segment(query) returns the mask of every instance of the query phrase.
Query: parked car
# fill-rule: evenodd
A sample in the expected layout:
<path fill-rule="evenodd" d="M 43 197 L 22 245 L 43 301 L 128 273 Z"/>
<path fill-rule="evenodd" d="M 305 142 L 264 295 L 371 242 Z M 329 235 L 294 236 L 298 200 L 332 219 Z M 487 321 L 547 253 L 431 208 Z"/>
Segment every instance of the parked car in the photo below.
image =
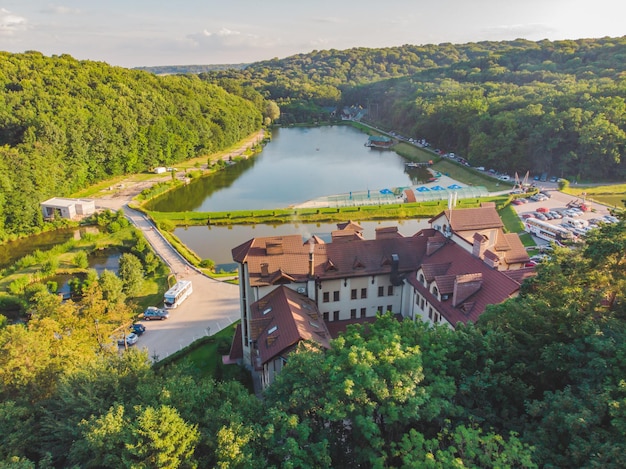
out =
<path fill-rule="evenodd" d="M 146 327 L 142 324 L 138 323 L 130 325 L 130 329 L 131 331 L 138 336 L 140 336 L 146 331 Z"/>
<path fill-rule="evenodd" d="M 550 211 L 549 213 L 552 215 L 553 219 L 562 219 L 562 216 L 559 212 L 555 211 Z"/>
<path fill-rule="evenodd" d="M 535 212 L 535 217 L 540 220 L 545 221 L 547 220 L 547 218 L 543 213 L 537 212 L 536 214 Z"/>
<path fill-rule="evenodd" d="M 510 202 L 514 205 L 522 205 L 525 203 L 520 200 L 522 199 L 515 199 Z"/>
<path fill-rule="evenodd" d="M 123 346 L 125 345 L 130 346 L 135 344 L 138 340 L 138 336 L 134 333 L 131 333 L 126 336 L 119 339 L 118 340 L 117 342 L 119 346 Z"/>
<path fill-rule="evenodd" d="M 620 220 L 619 219 L 611 215 L 606 215 L 603 217 L 607 222 L 612 223 L 616 223 Z"/>
<path fill-rule="evenodd" d="M 151 320 L 156 319 L 161 320 L 169 318 L 169 314 L 166 310 L 157 308 L 153 306 L 149 306 L 144 312 L 143 316 L 145 320 Z"/>
<path fill-rule="evenodd" d="M 547 191 L 540 191 L 539 193 L 548 198 L 551 198 L 551 194 Z"/>
<path fill-rule="evenodd" d="M 546 213 L 550 211 L 548 208 L 544 207 L 540 207 L 536 209 L 536 212 L 542 213 Z"/>
<path fill-rule="evenodd" d="M 556 183 L 557 181 L 557 177 L 553 177 L 555 176 L 551 177 L 549 181 L 552 183 Z"/>
<path fill-rule="evenodd" d="M 526 213 L 522 215 L 522 218 L 525 219 L 531 218 L 535 218 L 535 214 L 531 213 Z"/>

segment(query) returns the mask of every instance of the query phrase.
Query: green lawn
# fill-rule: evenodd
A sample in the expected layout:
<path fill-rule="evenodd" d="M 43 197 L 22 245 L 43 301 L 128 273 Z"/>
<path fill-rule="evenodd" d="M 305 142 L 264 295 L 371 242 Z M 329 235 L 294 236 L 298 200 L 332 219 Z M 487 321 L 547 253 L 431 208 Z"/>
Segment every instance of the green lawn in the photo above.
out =
<path fill-rule="evenodd" d="M 253 390 L 252 380 L 249 372 L 240 366 L 235 364 L 231 365 L 224 365 L 222 362 L 222 356 L 228 354 L 237 323 L 237 322 L 211 336 L 199 339 L 193 343 L 158 363 L 156 366 L 167 366 L 170 364 L 184 364 L 190 367 L 200 378 L 205 378 L 226 381 L 237 380 L 241 382 L 252 392 Z"/>

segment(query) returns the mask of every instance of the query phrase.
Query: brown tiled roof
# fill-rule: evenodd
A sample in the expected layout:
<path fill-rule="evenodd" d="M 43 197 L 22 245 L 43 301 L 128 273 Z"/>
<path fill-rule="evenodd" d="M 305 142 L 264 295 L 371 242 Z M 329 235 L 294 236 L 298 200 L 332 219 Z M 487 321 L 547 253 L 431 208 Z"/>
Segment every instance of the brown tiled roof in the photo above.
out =
<path fill-rule="evenodd" d="M 284 286 L 280 286 L 272 291 L 261 300 L 251 305 L 251 323 L 262 324 L 263 327 L 257 327 L 252 329 L 251 336 L 255 340 L 261 364 L 265 363 L 285 353 L 302 340 L 311 340 L 326 348 L 330 348 L 330 334 L 322 317 L 313 301 L 306 297 Z"/>
<path fill-rule="evenodd" d="M 425 251 L 427 239 L 424 234 L 433 234 L 434 230 L 426 230 L 411 237 L 396 237 L 387 239 L 371 240 L 357 239 L 350 242 L 337 242 L 313 245 L 314 265 L 314 274 L 322 279 L 371 275 L 391 272 L 391 263 L 383 261 L 393 254 L 399 255 L 399 272 L 409 272 L 417 268 Z M 247 263 L 251 286 L 259 286 L 270 285 L 277 272 L 281 271 L 283 278 L 291 277 L 295 283 L 309 280 L 309 252 L 311 245 L 302 241 L 301 235 L 281 236 L 283 254 L 266 255 L 266 243 L 275 242 L 274 238 L 255 238 L 232 250 L 234 261 L 241 263 Z M 261 264 L 267 264 L 267 276 L 261 276 Z"/>
<path fill-rule="evenodd" d="M 437 284 L 438 289 L 441 294 L 452 294 L 454 290 L 454 282 L 457 276 L 453 275 L 442 275 L 440 276 L 436 276 L 434 279 Z"/>
<path fill-rule="evenodd" d="M 316 235 L 312 235 L 311 238 L 310 238 L 304 243 L 305 245 L 309 243 L 318 244 L 325 244 L 325 242 L 323 239 Z"/>
<path fill-rule="evenodd" d="M 357 223 L 351 220 L 350 221 L 341 223 L 338 223 L 337 226 L 338 230 L 345 230 L 362 232 L 365 229 Z"/>
<path fill-rule="evenodd" d="M 451 264 L 450 262 L 434 264 L 432 263 L 422 264 L 421 268 L 424 274 L 425 279 L 429 282 L 435 279 L 436 276 L 441 276 L 447 273 L 449 268 Z"/>
<path fill-rule="evenodd" d="M 475 322 L 489 304 L 497 304 L 517 294 L 520 284 L 502 272 L 491 268 L 479 259 L 454 243 L 449 243 L 430 256 L 425 257 L 424 265 L 449 265 L 444 275 L 461 276 L 468 274 L 480 274 L 482 278 L 482 286 L 465 299 L 457 306 L 453 306 L 452 298 L 442 301 L 437 300 L 417 279 L 415 275 L 409 275 L 408 280 L 415 289 L 440 311 L 447 321 L 454 326 L 459 322 L 464 323 L 470 321 Z"/>
<path fill-rule="evenodd" d="M 395 238 L 404 237 L 398 231 L 398 226 L 389 226 L 387 227 L 379 227 L 375 229 L 375 239 L 391 238 Z"/>
<path fill-rule="evenodd" d="M 505 257 L 507 264 L 518 263 L 524 263 L 529 261 L 529 257 L 527 252 L 524 246 L 519 237 L 516 233 L 503 234 L 504 238 L 505 237 L 510 248 L 506 254 Z"/>
<path fill-rule="evenodd" d="M 337 230 L 331 232 L 332 242 L 346 242 L 362 240 L 363 236 L 359 232 L 350 230 Z"/>
<path fill-rule="evenodd" d="M 513 270 L 507 270 L 502 272 L 512 279 L 521 284 L 525 279 L 533 277 L 537 274 L 534 267 L 524 267 L 524 268 Z"/>
<path fill-rule="evenodd" d="M 451 227 L 453 231 L 476 231 L 491 228 L 501 228 L 503 224 L 495 208 L 496 207 L 480 207 L 476 208 L 469 208 L 449 210 L 445 210 L 428 221 L 432 224 L 444 214 L 449 221 Z"/>

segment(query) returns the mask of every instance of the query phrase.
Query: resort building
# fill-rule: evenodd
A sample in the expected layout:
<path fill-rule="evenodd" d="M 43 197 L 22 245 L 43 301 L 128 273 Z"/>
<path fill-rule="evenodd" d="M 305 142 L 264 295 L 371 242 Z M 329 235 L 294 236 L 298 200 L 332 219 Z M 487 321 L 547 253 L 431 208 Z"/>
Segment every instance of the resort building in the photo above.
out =
<path fill-rule="evenodd" d="M 529 259 L 517 235 L 511 236 L 502 232 L 502 223 L 493 204 L 476 209 L 457 209 L 443 212 L 429 221 L 432 226 L 409 237 L 402 236 L 395 227 L 378 228 L 374 239 L 364 239 L 361 227 L 353 222 L 341 224 L 331 235 L 332 241 L 327 243 L 315 236 L 305 240 L 299 235 L 254 238 L 232 250 L 233 258 L 239 265 L 241 322 L 231 349 L 231 358 L 236 358 L 260 373 L 263 387 L 268 386 L 288 359 L 288 355 L 301 341 L 312 341 L 327 348 L 332 337 L 348 323 L 375 320 L 377 314 L 389 311 L 401 317 L 447 325 L 453 328 L 460 322 L 476 321 L 487 305 L 499 303 L 518 294 L 521 282 L 534 271 L 523 266 Z"/>

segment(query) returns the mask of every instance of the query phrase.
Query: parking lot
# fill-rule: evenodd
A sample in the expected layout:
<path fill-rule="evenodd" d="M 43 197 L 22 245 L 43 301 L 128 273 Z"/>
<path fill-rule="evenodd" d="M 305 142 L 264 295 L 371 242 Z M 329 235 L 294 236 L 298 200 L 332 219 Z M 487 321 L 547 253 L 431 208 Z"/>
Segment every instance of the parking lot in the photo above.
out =
<path fill-rule="evenodd" d="M 543 190 L 550 197 L 541 201 L 532 201 L 519 205 L 512 205 L 522 220 L 526 217 L 537 217 L 537 213 L 546 212 L 557 212 L 562 218 L 545 219 L 544 222 L 556 225 L 562 225 L 566 219 L 583 220 L 590 224 L 595 219 L 600 219 L 610 214 L 608 207 L 563 193 L 552 189 Z M 576 214 L 572 212 L 566 212 L 568 205 L 583 204 L 590 209 Z M 548 244 L 548 241 L 540 239 L 534 237 L 538 245 Z M 577 233 L 573 232 L 576 236 L 581 236 L 582 232 Z"/>

